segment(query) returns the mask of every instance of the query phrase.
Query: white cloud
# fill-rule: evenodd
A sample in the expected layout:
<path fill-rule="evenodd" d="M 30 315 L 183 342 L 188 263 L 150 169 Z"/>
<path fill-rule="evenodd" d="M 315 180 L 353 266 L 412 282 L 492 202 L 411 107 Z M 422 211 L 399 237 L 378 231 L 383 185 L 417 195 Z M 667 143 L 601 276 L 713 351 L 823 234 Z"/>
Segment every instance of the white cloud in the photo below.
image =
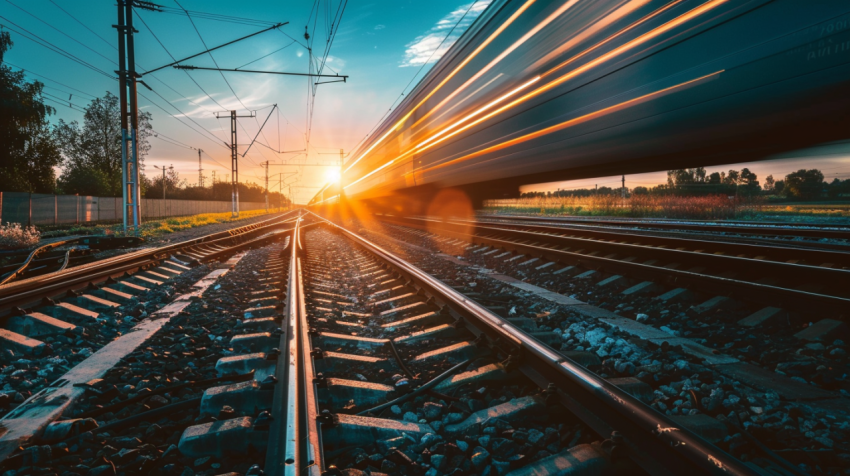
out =
<path fill-rule="evenodd" d="M 346 65 L 346 61 L 338 57 L 332 56 L 333 55 L 328 55 L 326 62 L 329 66 L 338 71 L 343 69 Z"/>
<path fill-rule="evenodd" d="M 451 46 L 472 23 L 486 8 L 493 0 L 480 0 L 472 4 L 468 3 L 460 6 L 440 20 L 424 34 L 419 36 L 406 46 L 404 57 L 400 65 L 401 67 L 418 66 L 428 63 L 433 63 L 440 59 Z M 445 36 L 454 28 L 448 38 Z"/>
<path fill-rule="evenodd" d="M 386 28 L 386 26 L 382 24 L 379 24 L 374 27 L 374 30 L 381 30 L 385 28 Z"/>

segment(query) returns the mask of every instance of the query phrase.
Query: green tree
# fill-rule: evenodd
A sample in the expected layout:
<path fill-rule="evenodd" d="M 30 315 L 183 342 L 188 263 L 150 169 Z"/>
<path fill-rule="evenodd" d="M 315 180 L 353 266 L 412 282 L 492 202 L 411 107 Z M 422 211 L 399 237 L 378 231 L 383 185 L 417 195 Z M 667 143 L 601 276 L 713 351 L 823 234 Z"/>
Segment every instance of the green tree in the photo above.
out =
<path fill-rule="evenodd" d="M 87 106 L 82 126 L 76 121 L 66 124 L 62 119 L 54 129 L 54 136 L 61 145 L 64 171 L 59 180 L 60 187 L 64 193 L 77 193 L 81 195 L 103 195 L 120 196 L 122 192 L 121 135 L 120 106 L 119 99 L 108 91 L 104 97 L 95 99 Z M 143 165 L 144 158 L 150 150 L 148 139 L 152 133 L 151 114 L 143 111 L 139 118 L 138 144 L 140 165 Z"/>
<path fill-rule="evenodd" d="M 756 174 L 752 172 L 747 168 L 743 168 L 740 172 L 740 177 L 739 181 L 740 193 L 743 195 L 753 195 L 759 193 L 761 190 Z"/>
<path fill-rule="evenodd" d="M 792 197 L 804 200 L 812 200 L 820 197 L 824 190 L 823 173 L 817 169 L 801 169 L 786 175 L 784 186 L 788 195 Z"/>
<path fill-rule="evenodd" d="M 772 192 L 774 188 L 775 182 L 775 181 L 772 175 L 768 175 L 765 179 L 765 182 L 763 188 L 765 192 Z"/>
<path fill-rule="evenodd" d="M 707 183 L 713 185 L 719 185 L 722 183 L 723 177 L 722 177 L 720 172 L 713 172 L 707 177 L 706 182 Z"/>
<path fill-rule="evenodd" d="M 2 64 L 4 55 L 13 45 L 9 32 L 3 31 L 0 34 L 0 186 L 3 190 L 10 191 L 41 193 L 53 193 L 55 186 L 55 175 L 53 167 L 60 163 L 61 157 L 57 146 L 49 132 L 47 116 L 54 113 L 54 109 L 44 104 L 42 96 L 43 84 L 37 81 L 30 83 L 25 80 L 23 71 L 15 72 L 8 67 Z"/>

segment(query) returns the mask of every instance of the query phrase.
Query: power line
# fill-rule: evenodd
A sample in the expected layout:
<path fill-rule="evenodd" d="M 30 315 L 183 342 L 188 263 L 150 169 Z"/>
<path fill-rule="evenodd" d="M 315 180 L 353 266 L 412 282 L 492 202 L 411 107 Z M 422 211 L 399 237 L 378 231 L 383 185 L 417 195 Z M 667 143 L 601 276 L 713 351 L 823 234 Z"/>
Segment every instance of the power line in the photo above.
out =
<path fill-rule="evenodd" d="M 15 7 L 44 24 L 75 42 L 81 45 L 85 48 L 89 50 L 110 62 L 111 66 L 115 61 L 97 51 L 92 48 L 60 30 L 51 24 L 34 15 L 22 7 L 11 2 L 11 0 L 6 0 L 6 2 Z"/>
<path fill-rule="evenodd" d="M 81 65 L 109 78 L 114 79 L 114 77 L 105 71 L 58 47 L 52 45 L 47 41 L 13 22 L 7 18 L 0 15 L 0 19 L 5 20 L 26 33 L 24 33 L 6 25 L 0 24 L 0 26 L 3 26 L 27 39 L 36 43 Z M 36 40 L 26 35 L 28 34 L 36 38 Z"/>
<path fill-rule="evenodd" d="M 69 16 L 86 29 L 99 38 L 113 49 L 117 50 L 117 47 L 112 43 L 107 40 L 94 31 L 70 13 L 54 2 L 54 0 L 49 0 L 52 4 Z"/>
<path fill-rule="evenodd" d="M 17 68 L 27 73 L 44 79 L 63 86 L 67 88 L 78 92 L 84 95 L 89 96 L 93 98 L 97 97 L 90 94 L 60 82 L 37 73 L 31 71 L 16 65 L 4 60 L 4 64 L 6 64 Z"/>
<path fill-rule="evenodd" d="M 249 65 L 265 58 L 269 56 L 285 49 L 294 44 L 295 44 L 295 40 L 289 43 L 289 44 L 282 47 L 265 55 L 261 56 L 261 57 L 249 62 L 237 67 L 237 68 L 234 69 L 239 69 Z"/>

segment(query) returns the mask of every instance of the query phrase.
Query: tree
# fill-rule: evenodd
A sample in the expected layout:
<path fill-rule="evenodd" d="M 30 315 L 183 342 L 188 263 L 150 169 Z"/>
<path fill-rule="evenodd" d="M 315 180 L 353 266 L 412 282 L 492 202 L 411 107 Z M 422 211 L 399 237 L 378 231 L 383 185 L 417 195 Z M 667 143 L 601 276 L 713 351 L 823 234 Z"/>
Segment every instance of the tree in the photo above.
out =
<path fill-rule="evenodd" d="M 649 190 L 647 187 L 641 186 L 637 186 L 632 189 L 631 193 L 634 195 L 647 195 L 649 194 Z"/>
<path fill-rule="evenodd" d="M 773 187 L 775 195 L 783 195 L 785 191 L 785 181 L 783 180 L 779 180 L 774 183 L 774 187 Z"/>
<path fill-rule="evenodd" d="M 707 183 L 713 185 L 718 185 L 722 184 L 723 176 L 721 176 L 722 172 L 713 172 L 707 177 L 706 182 Z"/>
<path fill-rule="evenodd" d="M 104 97 L 95 99 L 87 106 L 82 126 L 76 121 L 66 124 L 62 119 L 54 129 L 54 136 L 60 144 L 64 158 L 64 171 L 59 180 L 60 187 L 64 193 L 77 193 L 83 195 L 103 195 L 120 196 L 122 192 L 122 149 L 120 106 L 119 99 L 108 91 Z M 144 112 L 139 115 L 138 143 L 140 167 L 150 148 L 148 140 L 152 132 L 150 113 Z M 86 178 L 97 181 L 89 184 Z"/>
<path fill-rule="evenodd" d="M 832 199 L 841 197 L 850 194 L 850 178 L 843 181 L 837 178 L 836 178 L 828 185 L 827 192 L 828 197 Z"/>
<path fill-rule="evenodd" d="M 746 195 L 753 195 L 759 193 L 761 189 L 756 174 L 751 172 L 748 168 L 743 168 L 740 172 L 740 177 L 739 181 L 740 193 Z"/>
<path fill-rule="evenodd" d="M 816 169 L 801 169 L 796 172 L 793 172 L 785 176 L 785 188 L 789 196 L 804 200 L 812 200 L 820 197 L 824 188 L 823 176 L 822 172 Z"/>
<path fill-rule="evenodd" d="M 739 171 L 735 170 L 729 170 L 725 177 L 723 179 L 723 183 L 729 185 L 733 185 L 738 184 L 740 179 L 740 175 Z"/>
<path fill-rule="evenodd" d="M 55 176 L 53 167 L 59 164 L 61 160 L 58 148 L 48 130 L 47 116 L 54 113 L 54 109 L 44 104 L 42 96 L 43 84 L 37 81 L 30 83 L 25 80 L 23 71 L 15 72 L 2 64 L 4 55 L 13 45 L 9 32 L 3 31 L 0 35 L 0 182 L 4 190 L 37 193 L 53 193 L 55 186 Z"/>
<path fill-rule="evenodd" d="M 773 191 L 775 183 L 775 181 L 772 175 L 768 175 L 765 179 L 765 182 L 763 187 L 764 191 L 769 192 Z"/>

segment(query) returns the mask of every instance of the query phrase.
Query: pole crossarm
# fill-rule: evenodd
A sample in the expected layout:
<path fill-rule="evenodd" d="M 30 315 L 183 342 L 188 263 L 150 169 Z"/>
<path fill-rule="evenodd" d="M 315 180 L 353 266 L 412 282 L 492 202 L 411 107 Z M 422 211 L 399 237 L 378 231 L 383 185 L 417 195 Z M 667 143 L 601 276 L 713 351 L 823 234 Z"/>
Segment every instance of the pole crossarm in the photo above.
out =
<path fill-rule="evenodd" d="M 275 29 L 288 24 L 288 21 L 283 23 L 277 23 L 270 27 L 248 35 L 214 47 L 184 58 L 148 71 L 144 74 L 150 74 L 165 68 L 176 65 L 182 62 L 221 48 L 245 39 L 252 37 L 270 30 Z M 200 69 L 192 67 L 187 69 Z"/>
<path fill-rule="evenodd" d="M 243 158 L 245 157 L 247 153 L 256 141 L 261 132 L 276 108 L 277 108 L 277 104 L 274 104 L 269 114 L 266 119 L 249 145 L 245 151 L 242 156 Z"/>
<path fill-rule="evenodd" d="M 349 76 L 345 75 L 330 75 L 318 74 L 304 73 L 282 72 L 270 71 L 248 70 L 236 69 L 216 68 L 187 65 L 172 64 L 174 68 L 186 70 L 202 70 L 228 72 L 256 73 L 299 76 L 314 77 L 341 78 L 344 83 Z M 340 81 L 332 81 L 336 83 Z"/>

